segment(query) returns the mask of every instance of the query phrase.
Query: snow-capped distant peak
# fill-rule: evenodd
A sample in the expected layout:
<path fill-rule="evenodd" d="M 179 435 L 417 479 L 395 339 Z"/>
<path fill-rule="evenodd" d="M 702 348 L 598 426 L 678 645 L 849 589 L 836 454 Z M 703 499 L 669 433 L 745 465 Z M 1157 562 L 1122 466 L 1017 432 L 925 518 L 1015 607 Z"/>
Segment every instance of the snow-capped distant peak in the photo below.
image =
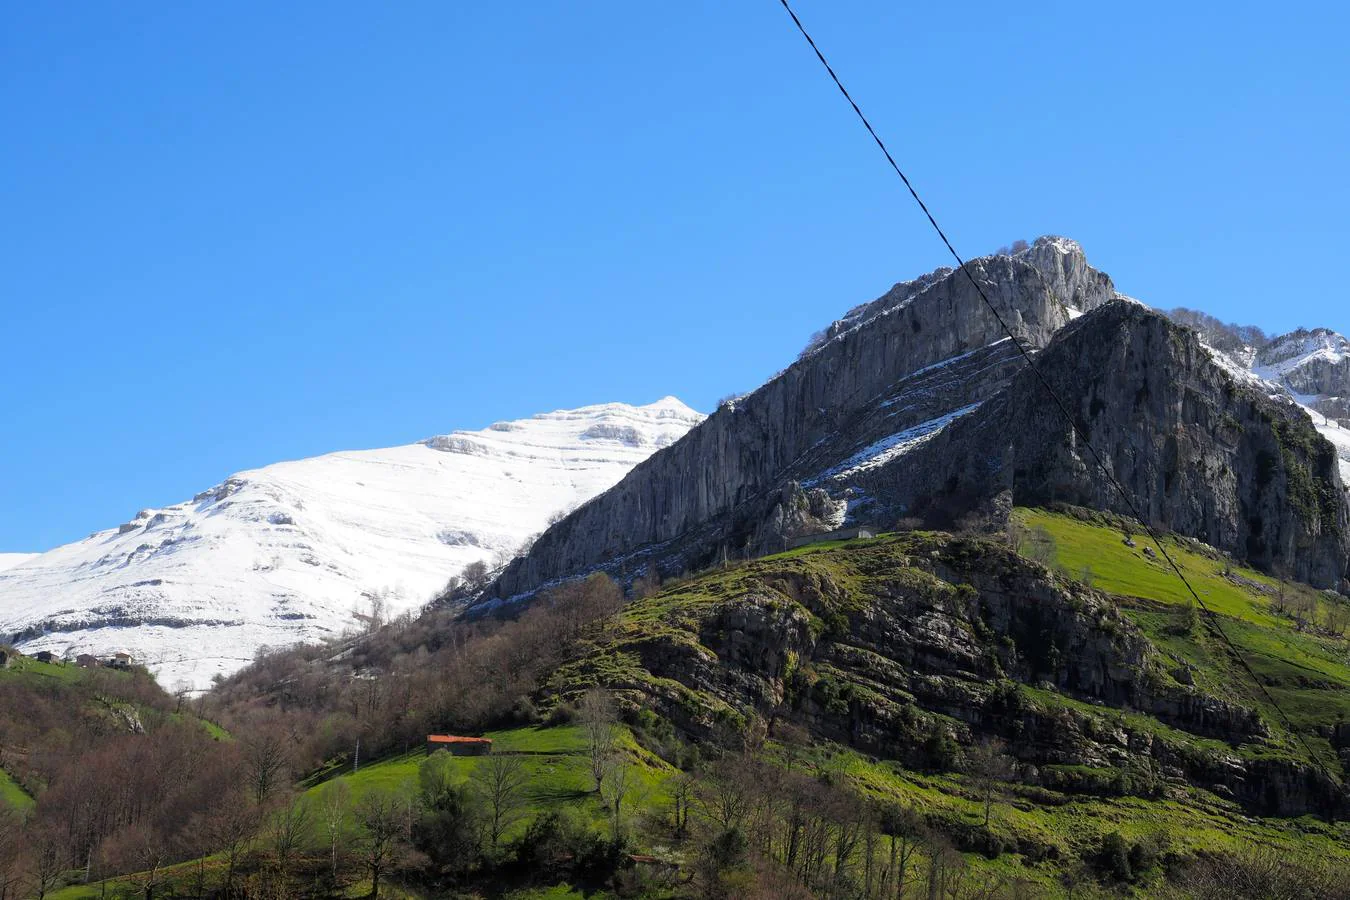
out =
<path fill-rule="evenodd" d="M 1350 358 L 1350 340 L 1335 332 L 1325 329 L 1316 329 L 1312 331 L 1298 331 L 1274 340 L 1256 354 L 1254 369 L 1260 376 L 1269 380 L 1279 379 L 1295 371 L 1318 363 L 1328 366 L 1344 365 Z"/>
<path fill-rule="evenodd" d="M 648 455 L 678 439 L 704 417 L 671 396 L 642 407 L 615 403 L 547 413 L 387 449 L 340 452 L 241 472 L 177 505 L 140 511 L 128 521 L 0 571 L 0 640 L 14 635 L 22 650 L 105 654 L 123 649 L 151 667 L 166 686 L 185 679 L 202 689 L 213 675 L 230 673 L 246 664 L 260 648 L 317 639 L 362 626 L 377 609 L 390 616 L 422 606 L 471 561 L 502 562 L 551 520 L 608 488 Z"/>
<path fill-rule="evenodd" d="M 530 445 L 536 443 L 545 446 L 572 432 L 575 423 L 584 422 L 586 426 L 574 435 L 588 446 L 611 444 L 653 450 L 672 444 L 704 417 L 674 397 L 666 397 L 642 407 L 613 403 L 538 414 L 526 420 L 495 423 L 480 431 L 457 431 L 428 438 L 423 443 L 430 448 L 446 452 L 483 453 L 498 445 Z"/>
<path fill-rule="evenodd" d="M 1259 387 L 1273 397 L 1297 404 L 1307 413 L 1317 431 L 1331 443 L 1336 450 L 1342 482 L 1350 484 L 1350 340 L 1330 329 L 1319 328 L 1311 331 L 1302 329 L 1273 339 L 1259 346 L 1245 346 L 1239 349 L 1219 350 L 1208 343 L 1206 334 L 1201 333 L 1202 345 L 1218 365 L 1238 381 Z"/>

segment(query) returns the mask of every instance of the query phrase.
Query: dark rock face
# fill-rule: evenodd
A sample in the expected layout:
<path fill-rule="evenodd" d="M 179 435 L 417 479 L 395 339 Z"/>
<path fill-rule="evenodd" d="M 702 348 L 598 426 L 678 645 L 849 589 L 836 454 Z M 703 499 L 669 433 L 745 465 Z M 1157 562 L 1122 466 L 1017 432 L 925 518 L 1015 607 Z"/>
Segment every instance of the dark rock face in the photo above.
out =
<path fill-rule="evenodd" d="M 888 527 L 902 517 L 921 516 L 941 526 L 972 510 L 1060 501 L 1128 513 L 1128 509 L 1077 442 L 963 272 L 939 271 L 851 311 L 789 368 L 749 396 L 725 405 L 677 443 L 650 457 L 614 487 L 547 531 L 525 556 L 510 563 L 490 595 L 506 599 L 599 567 L 627 576 L 653 565 L 670 574 L 718 561 L 779 550 L 797 533 L 828 530 L 846 519 Z M 1192 333 L 1116 294 L 1108 277 L 1090 267 L 1076 243 L 1045 237 L 1025 252 L 974 261 L 972 273 L 1024 346 L 1040 350 L 1039 365 L 1150 523 L 1206 541 L 1259 565 L 1326 588 L 1342 585 L 1350 555 L 1350 525 L 1334 452 L 1296 408 L 1282 406 L 1221 370 Z"/>
<path fill-rule="evenodd" d="M 1346 561 L 1350 556 L 1350 521 L 1334 448 L 1319 436 L 1303 412 L 1238 381 L 1213 363 L 1192 332 L 1178 329 L 1161 315 L 1131 302 L 1116 302 L 1068 326 L 1038 358 L 1039 369 L 1066 403 L 1078 426 L 1151 524 L 1202 540 L 1262 567 L 1322 587 L 1338 587 L 1347 576 Z M 1129 514 L 1128 505 L 1098 469 L 1032 371 L 1023 371 L 999 395 L 903 459 L 861 478 L 863 489 L 887 499 L 888 509 L 948 519 L 1006 490 L 1018 506 L 1060 502 Z"/>

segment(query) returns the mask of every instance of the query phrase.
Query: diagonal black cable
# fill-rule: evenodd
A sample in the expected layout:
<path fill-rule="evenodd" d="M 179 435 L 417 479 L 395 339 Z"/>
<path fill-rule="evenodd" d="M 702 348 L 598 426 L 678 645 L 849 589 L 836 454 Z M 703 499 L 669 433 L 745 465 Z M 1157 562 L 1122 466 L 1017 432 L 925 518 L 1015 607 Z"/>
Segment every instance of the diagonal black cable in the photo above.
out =
<path fill-rule="evenodd" d="M 1184 585 L 1196 604 L 1206 615 L 1206 623 L 1225 643 L 1269 704 L 1275 709 L 1286 728 L 1303 747 L 1312 761 L 1330 782 L 1338 783 L 1262 682 L 1241 652 L 1223 629 L 1216 614 L 1208 608 L 1166 548 L 1153 528 L 1140 513 L 1132 498 L 1079 427 L 1067 406 L 1037 366 L 1030 352 L 1016 336 L 987 295 L 896 161 L 865 115 L 849 93 L 787 0 L 779 0 L 801 34 L 906 188 L 999 325 L 1012 341 L 1041 385 L 1050 396 L 1079 441 L 1087 448 L 1097 465 L 1127 505 L 1132 515 L 1144 528 L 1171 568 Z"/>

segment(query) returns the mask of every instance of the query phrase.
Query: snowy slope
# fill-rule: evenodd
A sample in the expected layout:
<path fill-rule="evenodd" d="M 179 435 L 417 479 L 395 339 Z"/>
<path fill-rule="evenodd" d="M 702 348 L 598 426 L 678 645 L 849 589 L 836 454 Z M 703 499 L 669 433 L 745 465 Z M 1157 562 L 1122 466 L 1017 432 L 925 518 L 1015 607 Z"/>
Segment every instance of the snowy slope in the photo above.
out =
<path fill-rule="evenodd" d="M 1239 353 L 1225 352 L 1206 346 L 1214 360 L 1232 375 L 1249 383 L 1259 383 L 1273 396 L 1297 403 L 1311 419 L 1317 431 L 1330 441 L 1336 449 L 1342 481 L 1350 486 L 1350 429 L 1334 414 L 1325 412 L 1343 400 L 1342 396 L 1325 393 L 1301 393 L 1296 386 L 1334 388 L 1340 384 L 1333 367 L 1345 366 L 1350 360 L 1350 340 L 1326 328 L 1309 332 L 1297 332 L 1277 338 L 1263 348 L 1250 347 Z"/>
<path fill-rule="evenodd" d="M 1279 382 L 1315 367 L 1333 367 L 1345 363 L 1350 357 L 1350 340 L 1335 332 L 1325 329 L 1316 329 L 1310 332 L 1300 331 L 1273 340 L 1270 345 L 1261 349 L 1256 358 L 1253 372 L 1265 380 Z"/>
<path fill-rule="evenodd" d="M 0 571 L 16 567 L 38 556 L 38 554 L 30 553 L 0 553 Z"/>
<path fill-rule="evenodd" d="M 169 686 L 186 679 L 201 689 L 217 673 L 230 673 L 248 662 L 259 648 L 325 637 L 358 626 L 378 595 L 391 615 L 421 606 L 469 562 L 510 556 L 558 511 L 569 510 L 609 487 L 652 452 L 677 440 L 703 417 L 675 399 L 667 398 L 645 407 L 611 404 L 546 414 L 388 449 L 344 452 L 242 472 L 185 503 L 142 511 L 131 521 L 30 559 L 23 566 L 0 572 L 0 639 L 13 634 L 22 650 L 65 653 L 129 651 Z"/>

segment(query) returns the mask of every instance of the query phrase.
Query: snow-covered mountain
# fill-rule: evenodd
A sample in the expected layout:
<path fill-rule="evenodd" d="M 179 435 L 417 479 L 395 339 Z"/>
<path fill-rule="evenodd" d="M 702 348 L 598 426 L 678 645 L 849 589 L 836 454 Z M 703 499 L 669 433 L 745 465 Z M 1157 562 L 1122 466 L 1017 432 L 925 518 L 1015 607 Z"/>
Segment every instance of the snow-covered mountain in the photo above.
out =
<path fill-rule="evenodd" d="M 648 406 L 605 404 L 495 424 L 481 431 L 458 431 L 402 447 L 338 453 L 241 472 L 184 503 L 142 511 L 125 523 L 40 555 L 14 554 L 0 562 L 0 639 L 11 635 L 22 650 L 104 654 L 124 649 L 149 666 L 166 686 L 189 680 L 197 689 L 249 662 L 259 648 L 326 637 L 360 625 L 378 602 L 388 616 L 421 606 L 470 562 L 508 558 L 557 514 L 568 511 L 609 487 L 652 452 L 677 440 L 704 417 L 669 396 Z"/>
<path fill-rule="evenodd" d="M 37 556 L 39 554 L 29 553 L 0 553 L 0 571 L 15 567 Z"/>

